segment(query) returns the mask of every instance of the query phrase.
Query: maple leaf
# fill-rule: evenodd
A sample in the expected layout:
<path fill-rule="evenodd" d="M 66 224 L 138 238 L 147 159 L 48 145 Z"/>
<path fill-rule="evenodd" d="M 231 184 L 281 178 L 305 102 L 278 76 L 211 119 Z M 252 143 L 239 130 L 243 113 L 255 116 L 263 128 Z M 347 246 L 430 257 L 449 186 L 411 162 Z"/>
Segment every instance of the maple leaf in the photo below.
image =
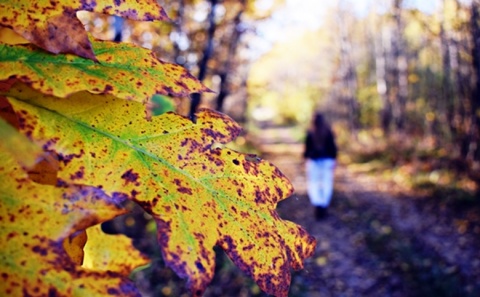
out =
<path fill-rule="evenodd" d="M 158 60 L 152 51 L 130 44 L 120 44 L 103 41 L 95 41 L 93 45 L 97 53 L 98 63 L 90 60 L 73 55 L 52 55 L 46 52 L 41 52 L 33 45 L 14 45 L 0 44 L 0 80 L 16 78 L 45 94 L 53 95 L 57 97 L 66 97 L 71 94 L 81 91 L 86 91 L 96 94 L 111 94 L 119 98 L 147 102 L 156 93 L 175 96 L 186 96 L 194 92 L 210 91 L 182 67 L 177 65 Z"/>
<path fill-rule="evenodd" d="M 29 179 L 27 174 L 9 153 L 0 151 L 0 291 L 0 296 L 110 296 L 114 294 L 126 296 L 139 296 L 132 282 L 119 273 L 96 271 L 82 268 L 72 261 L 63 247 L 64 240 L 74 232 L 95 224 L 112 218 L 124 212 L 118 205 L 118 201 L 110 198 L 97 189 L 83 186 L 73 186 L 66 188 L 60 188 L 35 183 Z"/>
<path fill-rule="evenodd" d="M 313 254 L 316 240 L 298 225 L 281 219 L 275 211 L 276 204 L 290 195 L 293 189 L 289 181 L 276 167 L 264 160 L 227 149 L 211 148 L 216 143 L 228 143 L 240 133 L 240 127 L 227 116 L 210 110 L 201 110 L 197 115 L 196 123 L 173 113 L 167 113 L 147 121 L 142 116 L 143 106 L 136 102 L 120 100 L 111 96 L 101 96 L 84 93 L 73 94 L 69 100 L 46 96 L 26 87 L 16 86 L 9 91 L 8 97 L 19 118 L 20 130 L 45 149 L 56 151 L 60 159 L 59 184 L 78 183 L 100 187 L 108 194 L 114 197 L 127 197 L 137 202 L 155 218 L 158 226 L 158 238 L 166 263 L 181 276 L 189 278 L 189 286 L 195 295 L 201 295 L 213 277 L 215 261 L 213 246 L 218 245 L 222 247 L 237 266 L 254 279 L 265 292 L 279 296 L 287 296 L 290 280 L 290 269 L 301 269 L 305 258 Z"/>
<path fill-rule="evenodd" d="M 139 21 L 168 20 L 166 13 L 156 0 L 132 1 L 98 0 L 94 1 L 76 0 L 18 0 L 16 1 L 0 1 L 0 25 L 11 28 L 26 39 L 40 47 L 55 54 L 62 53 L 70 53 L 90 59 L 95 60 L 95 54 L 83 25 L 76 16 L 77 11 L 87 11 L 115 15 Z"/>

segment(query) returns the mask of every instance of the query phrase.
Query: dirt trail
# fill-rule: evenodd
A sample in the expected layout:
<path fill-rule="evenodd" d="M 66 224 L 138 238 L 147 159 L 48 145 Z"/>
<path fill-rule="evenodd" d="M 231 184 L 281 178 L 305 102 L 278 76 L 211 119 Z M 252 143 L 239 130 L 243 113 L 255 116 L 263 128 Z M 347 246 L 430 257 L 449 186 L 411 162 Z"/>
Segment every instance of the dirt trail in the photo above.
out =
<path fill-rule="evenodd" d="M 339 164 L 336 169 L 335 191 L 328 217 L 320 222 L 315 221 L 312 208 L 306 196 L 304 166 L 301 156 L 302 144 L 278 145 L 267 140 L 259 145 L 264 158 L 271 161 L 277 166 L 290 178 L 296 189 L 294 196 L 280 203 L 278 211 L 283 218 L 293 221 L 305 227 L 318 241 L 317 248 L 314 256 L 307 260 L 305 269 L 293 275 L 290 296 L 480 296 L 480 257 L 479 222 L 468 221 L 470 216 L 479 210 L 457 211 L 436 207 L 434 201 L 427 202 L 405 194 L 392 183 L 383 181 L 375 177 L 356 173 L 344 164 Z"/>

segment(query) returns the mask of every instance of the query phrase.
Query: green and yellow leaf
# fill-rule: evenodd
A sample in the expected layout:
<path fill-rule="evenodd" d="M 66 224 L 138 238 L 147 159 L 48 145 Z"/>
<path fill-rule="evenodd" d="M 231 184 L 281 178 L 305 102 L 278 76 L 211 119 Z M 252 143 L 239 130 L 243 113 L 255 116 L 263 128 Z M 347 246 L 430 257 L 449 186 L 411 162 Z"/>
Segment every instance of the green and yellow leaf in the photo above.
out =
<path fill-rule="evenodd" d="M 17 0 L 15 1 L 0 1 L 0 25 L 11 28 L 26 39 L 40 47 L 55 54 L 62 53 L 70 53 L 90 59 L 95 60 L 95 55 L 85 29 L 76 16 L 77 11 L 87 11 L 115 15 L 139 21 L 168 20 L 166 13 L 156 0 L 128 1 L 101 0 L 93 1 L 69 0 Z"/>
<path fill-rule="evenodd" d="M 63 55 L 52 55 L 46 52 L 40 51 L 33 45 L 14 45 L 0 44 L 0 81 L 15 78 L 27 84 L 45 94 L 63 98 L 80 91 L 87 91 L 94 94 L 110 94 L 119 98 L 145 102 L 149 101 L 154 94 L 161 94 L 175 96 L 186 96 L 192 93 L 210 91 L 190 74 L 183 67 L 158 60 L 152 51 L 130 44 L 120 44 L 102 41 L 95 41 L 93 45 L 97 53 L 98 62 L 67 54 Z"/>
<path fill-rule="evenodd" d="M 77 231 L 124 213 L 117 202 L 97 189 L 83 186 L 74 186 L 63 188 L 38 184 L 30 180 L 27 174 L 10 154 L 0 151 L 0 278 L 0 296 L 109 296 L 113 295 L 140 296 L 133 284 L 121 274 L 84 269 L 71 260 L 63 247 L 64 240 Z"/>
<path fill-rule="evenodd" d="M 85 93 L 73 94 L 71 100 L 48 97 L 25 87 L 17 88 L 8 95 L 20 121 L 20 130 L 46 149 L 56 151 L 60 159 L 59 184 L 78 183 L 100 187 L 108 194 L 114 197 L 127 197 L 137 202 L 155 218 L 158 228 L 158 237 L 166 263 L 181 276 L 189 278 L 189 285 L 195 295 L 201 295 L 213 277 L 215 260 L 213 246 L 219 245 L 242 270 L 254 279 L 265 292 L 278 296 L 287 296 L 290 280 L 290 270 L 303 268 L 303 259 L 313 254 L 316 240 L 307 234 L 301 227 L 280 218 L 275 211 L 277 203 L 291 194 L 293 190 L 289 181 L 274 165 L 253 156 L 245 155 L 228 149 L 212 148 L 215 143 L 228 143 L 240 133 L 240 127 L 225 115 L 209 110 L 201 110 L 197 115 L 196 123 L 172 113 L 167 113 L 147 121 L 142 116 L 143 105 L 136 102 L 120 100 L 111 96 L 98 96 Z"/>

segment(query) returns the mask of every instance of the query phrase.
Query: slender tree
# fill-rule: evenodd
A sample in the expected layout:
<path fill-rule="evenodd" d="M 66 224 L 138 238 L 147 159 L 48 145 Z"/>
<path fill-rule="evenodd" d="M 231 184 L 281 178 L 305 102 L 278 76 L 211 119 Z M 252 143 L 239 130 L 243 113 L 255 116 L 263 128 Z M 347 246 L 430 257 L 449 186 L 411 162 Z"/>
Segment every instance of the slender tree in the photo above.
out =
<path fill-rule="evenodd" d="M 447 0 L 443 0 L 442 6 L 443 6 L 442 12 L 440 15 L 441 19 L 440 26 L 440 40 L 442 59 L 442 98 L 439 104 L 439 109 L 446 113 L 446 121 L 448 124 L 450 134 L 454 134 L 455 128 L 453 123 L 454 115 L 455 94 L 454 83 L 454 71 L 455 71 L 452 59 L 455 51 L 453 42 L 450 31 L 449 31 L 445 13 L 446 13 L 445 5 Z"/>
<path fill-rule="evenodd" d="M 177 64 L 184 65 L 186 62 L 183 52 L 182 46 L 183 38 L 185 37 L 184 26 L 185 3 L 185 0 L 178 0 L 176 12 L 176 18 L 173 24 L 174 26 L 174 31 L 176 34 L 176 38 L 173 42 L 174 53 L 174 57 Z"/>
<path fill-rule="evenodd" d="M 394 26 L 394 32 L 392 40 L 393 59 L 395 78 L 396 82 L 395 83 L 396 88 L 394 94 L 392 94 L 394 103 L 393 115 L 394 119 L 395 127 L 398 131 L 402 131 L 405 127 L 405 111 L 408 95 L 408 59 L 406 51 L 405 41 L 403 36 L 404 28 L 404 23 L 402 17 L 402 6 L 403 0 L 394 0 L 392 10 L 393 10 Z"/>
<path fill-rule="evenodd" d="M 354 57 L 353 56 L 352 39 L 345 25 L 339 19 L 340 39 L 340 63 L 341 75 L 344 82 L 344 87 L 343 98 L 348 107 L 348 111 L 350 120 L 350 128 L 353 133 L 360 128 L 358 101 L 356 95 L 358 91 L 357 73 L 356 73 Z"/>
<path fill-rule="evenodd" d="M 229 80 L 230 75 L 233 71 L 232 66 L 235 59 L 240 39 L 244 31 L 241 27 L 242 15 L 244 14 L 246 7 L 246 0 L 240 0 L 241 7 L 233 20 L 232 29 L 230 35 L 228 48 L 227 55 L 225 62 L 222 68 L 219 72 L 220 82 L 219 93 L 217 97 L 216 106 L 216 110 L 222 111 L 225 98 L 229 95 L 230 91 Z"/>
<path fill-rule="evenodd" d="M 208 62 L 212 56 L 214 43 L 214 38 L 217 27 L 215 19 L 216 11 L 218 0 L 209 0 L 210 4 L 210 11 L 208 17 L 208 32 L 206 42 L 203 50 L 202 57 L 200 61 L 198 66 L 199 70 L 197 77 L 201 82 L 205 79 L 207 72 Z M 191 104 L 189 116 L 193 119 L 198 106 L 201 101 L 201 93 L 196 93 L 191 95 Z"/>
<path fill-rule="evenodd" d="M 470 30 L 472 41 L 472 65 L 474 76 L 474 83 L 472 88 L 471 103 L 471 124 L 470 131 L 471 143 L 470 145 L 472 158 L 476 161 L 480 161 L 480 137 L 479 133 L 480 125 L 480 37 L 479 12 L 480 4 L 476 1 L 472 1 L 471 8 L 471 17 L 470 24 L 471 30 Z"/>

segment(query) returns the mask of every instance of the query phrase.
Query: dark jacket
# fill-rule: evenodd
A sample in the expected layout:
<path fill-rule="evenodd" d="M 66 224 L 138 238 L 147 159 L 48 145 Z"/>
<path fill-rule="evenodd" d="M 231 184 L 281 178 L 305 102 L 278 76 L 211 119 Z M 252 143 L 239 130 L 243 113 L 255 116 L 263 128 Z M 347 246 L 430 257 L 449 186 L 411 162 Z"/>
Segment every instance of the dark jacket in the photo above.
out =
<path fill-rule="evenodd" d="M 329 158 L 336 159 L 337 155 L 337 148 L 334 139 L 333 133 L 330 131 L 327 136 L 325 144 L 321 150 L 317 150 L 314 146 L 312 136 L 310 132 L 307 135 L 305 146 L 304 158 L 313 159 Z"/>

